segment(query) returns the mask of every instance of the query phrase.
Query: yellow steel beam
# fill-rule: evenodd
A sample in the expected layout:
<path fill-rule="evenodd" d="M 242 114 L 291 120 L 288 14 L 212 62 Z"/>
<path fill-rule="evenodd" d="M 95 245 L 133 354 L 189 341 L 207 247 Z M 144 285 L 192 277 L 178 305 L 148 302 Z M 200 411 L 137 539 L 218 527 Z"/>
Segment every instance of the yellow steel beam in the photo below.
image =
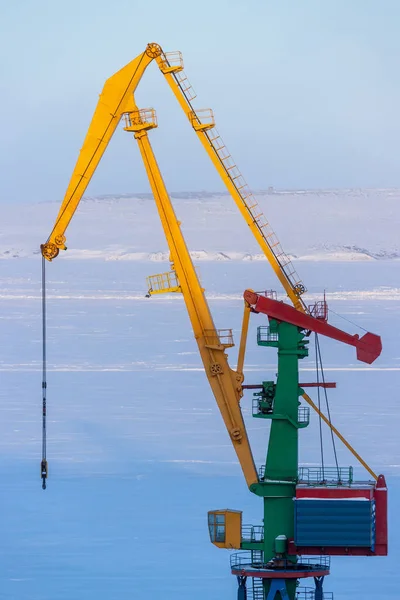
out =
<path fill-rule="evenodd" d="M 214 324 L 204 292 L 199 281 L 164 182 L 146 131 L 140 131 L 135 134 L 151 187 L 170 251 L 172 263 L 180 285 L 206 374 L 238 458 L 248 486 L 258 482 L 258 477 L 239 403 L 241 388 L 241 378 L 229 366 L 225 351 L 226 347 L 220 339 Z M 210 343 L 210 332 L 215 332 Z"/>
<path fill-rule="evenodd" d="M 133 101 L 133 94 L 142 76 L 150 62 L 162 53 L 161 47 L 156 44 L 148 44 L 146 50 L 108 79 L 103 88 L 96 108 L 68 186 L 54 226 L 46 243 L 41 246 L 43 256 L 50 261 L 57 256 L 60 249 L 66 249 L 65 242 L 65 232 L 86 189 L 123 114 L 131 108 Z"/>
<path fill-rule="evenodd" d="M 244 302 L 244 309 L 242 325 L 240 343 L 238 355 L 237 366 L 237 371 L 244 379 L 243 373 L 244 363 L 248 332 L 250 316 L 251 311 L 250 306 L 247 302 Z"/>

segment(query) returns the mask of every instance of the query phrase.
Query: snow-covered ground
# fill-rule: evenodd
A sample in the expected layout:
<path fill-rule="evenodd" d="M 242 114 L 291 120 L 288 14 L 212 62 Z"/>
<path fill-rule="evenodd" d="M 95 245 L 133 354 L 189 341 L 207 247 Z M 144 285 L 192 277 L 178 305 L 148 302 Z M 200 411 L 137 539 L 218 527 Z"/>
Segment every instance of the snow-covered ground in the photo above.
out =
<path fill-rule="evenodd" d="M 9 600 L 115 600 L 123 598 L 235 598 L 236 583 L 229 570 L 229 553 L 215 548 L 208 541 L 206 511 L 227 506 L 244 511 L 244 523 L 261 523 L 261 503 L 246 488 L 202 369 L 182 298 L 178 296 L 146 298 L 145 276 L 168 269 L 166 247 L 150 197 L 85 200 L 67 234 L 69 250 L 48 266 L 48 455 L 50 471 L 47 492 L 40 490 L 41 382 L 40 257 L 34 252 L 48 234 L 57 210 L 57 203 L 3 209 L 0 236 L 0 270 L 0 330 L 3 350 L 0 355 L 0 452 L 1 500 L 0 599 Z M 400 299 L 400 270 L 398 237 L 400 191 L 347 191 L 260 194 L 260 200 L 287 252 L 293 255 L 312 302 L 326 289 L 332 323 L 353 333 L 361 333 L 358 325 L 382 335 L 383 355 L 371 366 L 356 362 L 354 349 L 321 339 L 326 377 L 339 385 L 330 394 L 333 421 L 373 468 L 387 476 L 390 502 L 390 555 L 386 558 L 335 558 L 324 588 L 335 592 L 335 600 L 397 598 L 400 580 L 396 559 L 400 550 L 397 509 L 400 498 L 400 413 L 397 400 L 400 365 L 398 342 Z M 187 194 L 173 200 L 191 249 L 197 252 L 200 273 L 217 327 L 232 327 L 238 340 L 242 313 L 242 292 L 248 287 L 260 289 L 278 288 L 267 262 L 255 259 L 260 253 L 230 199 L 224 196 Z M 252 317 L 245 382 L 256 383 L 275 374 L 275 351 L 256 347 L 255 331 L 262 318 Z M 265 424 L 250 417 L 251 395 L 248 391 L 242 405 L 257 464 L 263 462 L 267 437 Z M 319 458 L 318 423 L 314 417 L 309 428 L 300 432 L 302 463 L 317 465 Z M 303 379 L 313 379 L 314 357 L 302 362 Z M 337 445 L 341 465 L 355 464 L 341 444 Z M 228 353 L 233 367 L 237 358 L 233 349 Z M 328 435 L 325 449 L 330 457 Z"/>

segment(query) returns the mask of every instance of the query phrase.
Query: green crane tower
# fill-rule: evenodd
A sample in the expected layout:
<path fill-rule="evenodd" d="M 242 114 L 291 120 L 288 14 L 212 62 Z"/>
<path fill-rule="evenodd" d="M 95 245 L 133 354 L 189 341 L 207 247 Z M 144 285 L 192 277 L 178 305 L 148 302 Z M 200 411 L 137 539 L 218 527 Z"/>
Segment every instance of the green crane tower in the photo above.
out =
<path fill-rule="evenodd" d="M 316 316 L 304 315 L 293 308 L 276 300 L 247 291 L 244 296 L 254 312 L 261 312 L 268 315 L 270 325 L 257 327 L 257 345 L 277 348 L 278 364 L 276 381 L 264 381 L 259 385 L 244 386 L 259 389 L 253 397 L 253 417 L 272 420 L 265 463 L 260 469 L 258 482 L 250 486 L 251 492 L 263 498 L 263 526 L 242 526 L 240 511 L 220 510 L 208 512 L 208 522 L 211 541 L 218 547 L 242 550 L 231 555 L 231 571 L 238 579 L 238 600 L 327 600 L 333 598 L 332 594 L 323 591 L 324 577 L 330 573 L 330 554 L 383 555 L 387 553 L 386 504 L 386 485 L 383 477 L 358 485 L 352 481 L 350 467 L 347 479 L 343 476 L 343 470 L 338 468 L 334 480 L 323 475 L 304 487 L 299 479 L 298 449 L 299 445 L 299 430 L 309 425 L 309 407 L 301 405 L 299 398 L 305 393 L 299 382 L 299 361 L 308 356 L 308 335 L 312 330 L 356 347 L 358 359 L 371 363 L 381 353 L 381 342 L 378 336 L 368 333 L 360 339 L 333 327 L 326 322 L 326 305 Z M 314 587 L 299 588 L 299 581 L 306 578 L 314 579 Z M 325 381 L 314 385 L 326 387 Z M 353 502 L 361 499 L 367 502 Z"/>

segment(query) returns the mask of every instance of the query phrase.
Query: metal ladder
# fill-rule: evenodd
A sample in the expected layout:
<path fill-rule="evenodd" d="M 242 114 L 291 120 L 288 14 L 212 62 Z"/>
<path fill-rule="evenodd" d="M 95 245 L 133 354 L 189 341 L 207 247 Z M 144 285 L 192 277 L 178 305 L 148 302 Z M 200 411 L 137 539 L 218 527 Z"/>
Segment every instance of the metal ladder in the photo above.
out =
<path fill-rule="evenodd" d="M 212 147 L 223 169 L 239 195 L 243 204 L 263 239 L 275 257 L 283 272 L 298 296 L 302 295 L 306 290 L 305 286 L 298 275 L 290 259 L 284 251 L 276 235 L 268 221 L 226 146 L 216 127 L 211 109 L 196 110 L 191 103 L 196 98 L 196 94 L 187 76 L 183 70 L 183 61 L 180 53 L 164 53 L 161 69 L 163 73 L 173 73 L 175 81 L 190 108 L 189 117 L 195 130 L 204 134 Z"/>
<path fill-rule="evenodd" d="M 262 580 L 261 578 L 252 578 L 252 585 L 248 587 L 247 594 L 247 600 L 264 600 L 264 592 Z"/>

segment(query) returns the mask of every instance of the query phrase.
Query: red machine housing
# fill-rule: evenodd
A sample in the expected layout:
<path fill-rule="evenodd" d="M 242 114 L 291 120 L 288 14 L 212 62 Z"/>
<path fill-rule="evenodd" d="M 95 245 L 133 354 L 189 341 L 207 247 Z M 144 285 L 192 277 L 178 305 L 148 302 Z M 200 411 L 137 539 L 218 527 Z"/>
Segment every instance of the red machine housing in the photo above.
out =
<path fill-rule="evenodd" d="M 289 554 L 308 555 L 322 554 L 329 555 L 382 556 L 386 556 L 388 552 L 387 504 L 387 490 L 385 477 L 380 475 L 375 485 L 365 485 L 355 483 L 350 486 L 344 486 L 332 487 L 324 486 L 312 487 L 299 485 L 296 489 L 296 499 L 319 500 L 366 500 L 373 501 L 375 506 L 375 533 L 374 548 L 351 546 L 299 546 L 295 544 L 294 539 L 289 540 Z"/>

